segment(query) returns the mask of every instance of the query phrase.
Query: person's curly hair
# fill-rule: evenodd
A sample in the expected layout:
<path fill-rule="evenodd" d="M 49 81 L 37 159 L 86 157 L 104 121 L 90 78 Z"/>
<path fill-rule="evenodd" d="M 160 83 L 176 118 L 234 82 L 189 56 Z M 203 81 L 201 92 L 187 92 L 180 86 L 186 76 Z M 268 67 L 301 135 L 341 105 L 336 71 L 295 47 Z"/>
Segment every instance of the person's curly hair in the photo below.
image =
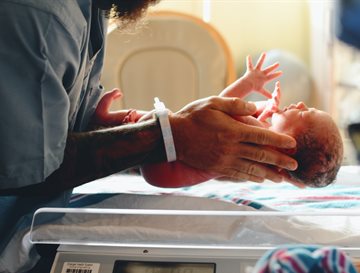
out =
<path fill-rule="evenodd" d="M 121 23 L 122 27 L 124 27 L 135 22 L 144 15 L 149 6 L 154 5 L 161 0 L 98 0 L 96 3 L 97 7 L 105 11 L 107 17 L 110 18 L 117 19 Z"/>
<path fill-rule="evenodd" d="M 334 182 L 342 162 L 343 152 L 343 146 L 341 137 L 337 130 L 329 130 L 329 133 L 320 138 L 315 134 L 312 126 L 309 126 L 307 130 L 295 136 L 297 143 L 297 149 L 293 157 L 298 161 L 298 168 L 294 171 L 289 171 L 290 176 L 294 179 L 310 187 L 324 187 Z"/>

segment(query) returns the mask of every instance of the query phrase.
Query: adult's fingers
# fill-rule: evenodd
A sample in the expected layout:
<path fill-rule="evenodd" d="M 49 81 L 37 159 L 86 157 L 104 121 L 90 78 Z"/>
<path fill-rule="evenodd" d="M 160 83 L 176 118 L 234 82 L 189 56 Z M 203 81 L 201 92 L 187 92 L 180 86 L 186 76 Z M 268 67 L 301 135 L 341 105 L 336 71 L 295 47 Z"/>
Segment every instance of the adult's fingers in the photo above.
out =
<path fill-rule="evenodd" d="M 234 179 L 238 179 L 240 180 L 245 179 L 249 181 L 258 182 L 263 182 L 265 178 L 274 182 L 283 182 L 283 175 L 278 172 L 274 169 L 262 164 L 248 160 L 244 159 L 238 159 L 238 168 L 232 168 L 224 169 L 224 174 Z"/>
<path fill-rule="evenodd" d="M 237 146 L 239 157 L 253 161 L 261 163 L 273 165 L 282 168 L 290 170 L 295 170 L 297 167 L 297 163 L 294 159 L 287 155 L 279 152 L 268 147 L 253 145 L 245 143 L 241 143 Z"/>
<path fill-rule="evenodd" d="M 239 183 L 240 182 L 246 182 L 250 181 L 253 182 L 260 183 L 264 182 L 265 178 L 261 177 L 259 177 L 240 172 L 236 170 L 230 169 L 228 169 L 228 174 L 220 177 L 216 178 L 216 180 L 223 181 L 227 181 Z"/>
<path fill-rule="evenodd" d="M 236 98 L 227 98 L 213 97 L 196 101 L 186 106 L 179 111 L 169 116 L 170 121 L 173 131 L 174 140 L 179 160 L 180 160 L 192 167 L 217 173 L 221 175 L 259 181 L 265 178 L 278 182 L 280 175 L 273 170 L 270 166 L 277 165 L 290 169 L 294 169 L 294 167 L 288 167 L 284 161 L 291 161 L 296 167 L 296 162 L 291 158 L 286 155 L 265 146 L 273 146 L 279 148 L 294 148 L 296 144 L 295 140 L 289 136 L 272 132 L 268 129 L 262 129 L 252 125 L 248 125 L 237 121 L 230 117 L 245 116 L 252 114 L 252 103 L 249 110 L 247 106 L 248 103 Z M 258 145 L 262 147 L 252 148 L 252 147 Z"/>
<path fill-rule="evenodd" d="M 265 125 L 264 123 L 259 121 L 259 120 L 252 116 L 234 116 L 234 118 L 238 121 L 246 124 L 249 125 L 260 127 L 265 127 Z"/>
<path fill-rule="evenodd" d="M 256 112 L 256 108 L 255 104 L 251 102 L 247 102 L 241 99 L 233 97 L 217 97 L 213 96 L 209 101 L 210 105 L 211 103 L 211 108 L 214 109 L 221 111 L 229 115 L 234 116 L 245 116 L 252 115 Z"/>
<path fill-rule="evenodd" d="M 247 142 L 248 143 L 263 145 L 266 145 L 278 148 L 292 148 L 296 147 L 296 142 L 294 138 L 285 134 L 276 133 L 268 129 L 242 124 L 239 124 L 238 129 L 239 143 Z"/>
<path fill-rule="evenodd" d="M 296 180 L 290 176 L 289 172 L 285 170 L 281 170 L 280 172 L 281 172 L 283 176 L 285 181 L 297 187 L 302 189 L 307 187 L 306 185 Z"/>

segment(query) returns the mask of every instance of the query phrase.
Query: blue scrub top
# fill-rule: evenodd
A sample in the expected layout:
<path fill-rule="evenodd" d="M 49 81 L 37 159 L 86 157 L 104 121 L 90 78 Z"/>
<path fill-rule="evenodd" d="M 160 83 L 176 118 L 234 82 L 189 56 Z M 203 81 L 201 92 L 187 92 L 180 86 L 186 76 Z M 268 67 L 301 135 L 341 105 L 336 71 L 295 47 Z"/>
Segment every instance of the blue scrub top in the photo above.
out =
<path fill-rule="evenodd" d="M 61 165 L 68 131 L 84 131 L 94 111 L 102 91 L 99 81 L 104 58 L 104 35 L 106 35 L 106 20 L 102 12 L 92 7 L 92 0 L 0 0 L 0 150 L 0 189 L 19 187 L 35 184 L 41 182 Z M 63 193 L 56 196 L 41 198 L 21 198 L 12 196 L 0 197 L 0 253 L 6 246 L 15 231 L 29 224 L 32 212 L 40 206 L 66 206 L 70 193 Z"/>
<path fill-rule="evenodd" d="M 92 11 L 91 0 L 63 0 L 59 1 L 39 0 L 6 0 L 0 2 L 0 41 L 0 139 L 0 188 L 11 188 L 29 185 L 41 182 L 61 165 L 68 131 L 79 131 L 84 130 L 93 111 L 102 90 L 99 81 L 103 57 L 104 18 L 98 10 Z"/>

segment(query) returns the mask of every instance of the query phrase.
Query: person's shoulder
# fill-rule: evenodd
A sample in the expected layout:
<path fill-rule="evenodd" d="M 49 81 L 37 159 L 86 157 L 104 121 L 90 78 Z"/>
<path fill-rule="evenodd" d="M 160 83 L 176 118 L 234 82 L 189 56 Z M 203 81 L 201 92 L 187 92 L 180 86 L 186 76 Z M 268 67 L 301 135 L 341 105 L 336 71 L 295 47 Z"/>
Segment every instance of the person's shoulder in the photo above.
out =
<path fill-rule="evenodd" d="M 83 14 L 79 5 L 77 1 L 71 0 L 63 0 L 59 1 L 47 0 L 1 0 L 0 5 L 2 6 L 2 10 L 6 9 L 6 11 L 12 14 L 16 17 L 20 9 L 27 10 L 29 14 L 37 14 L 41 13 L 52 17 L 62 25 L 66 30 L 70 32 L 74 35 L 79 35 L 83 31 L 87 21 Z"/>

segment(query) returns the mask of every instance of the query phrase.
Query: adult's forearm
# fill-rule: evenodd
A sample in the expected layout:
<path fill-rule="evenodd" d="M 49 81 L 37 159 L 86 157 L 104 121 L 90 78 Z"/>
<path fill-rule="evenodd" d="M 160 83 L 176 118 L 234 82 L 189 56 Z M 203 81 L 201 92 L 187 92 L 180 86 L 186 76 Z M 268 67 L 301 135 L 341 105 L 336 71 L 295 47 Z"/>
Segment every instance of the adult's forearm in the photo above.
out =
<path fill-rule="evenodd" d="M 161 130 L 156 120 L 151 120 L 140 123 L 125 125 L 112 128 L 80 133 L 69 133 L 64 154 L 64 158 L 60 168 L 50 175 L 44 182 L 23 188 L 10 190 L 15 194 L 47 194 L 73 188 L 84 183 L 116 173 L 131 167 L 137 166 L 144 163 L 159 162 L 166 159 Z"/>
<path fill-rule="evenodd" d="M 143 123 L 119 126 L 109 129 L 80 133 L 73 133 L 69 134 L 68 141 L 65 152 L 63 164 L 60 168 L 46 180 L 61 183 L 59 180 L 70 179 L 75 181 L 69 186 L 74 186 L 124 170 L 144 163 L 157 162 L 165 159 L 165 155 L 162 137 L 160 127 L 154 119 Z"/>

